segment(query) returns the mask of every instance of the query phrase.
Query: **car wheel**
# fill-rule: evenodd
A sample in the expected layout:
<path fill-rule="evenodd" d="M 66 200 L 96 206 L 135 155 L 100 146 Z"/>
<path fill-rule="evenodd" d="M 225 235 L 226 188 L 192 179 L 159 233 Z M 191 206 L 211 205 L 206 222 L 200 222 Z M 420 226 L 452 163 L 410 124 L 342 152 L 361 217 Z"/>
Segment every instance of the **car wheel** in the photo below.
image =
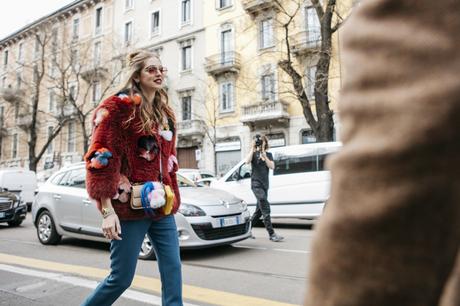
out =
<path fill-rule="evenodd" d="M 138 258 L 140 259 L 147 260 L 154 260 L 156 259 L 156 255 L 150 237 L 146 234 L 142 243 Z"/>
<path fill-rule="evenodd" d="M 56 230 L 55 224 L 53 219 L 49 211 L 44 210 L 39 216 L 37 220 L 37 235 L 40 242 L 45 245 L 50 245 L 57 244 L 61 241 L 61 237 Z"/>
<path fill-rule="evenodd" d="M 21 219 L 18 220 L 10 221 L 9 220 L 8 225 L 12 227 L 16 227 L 22 224 L 23 220 Z"/>

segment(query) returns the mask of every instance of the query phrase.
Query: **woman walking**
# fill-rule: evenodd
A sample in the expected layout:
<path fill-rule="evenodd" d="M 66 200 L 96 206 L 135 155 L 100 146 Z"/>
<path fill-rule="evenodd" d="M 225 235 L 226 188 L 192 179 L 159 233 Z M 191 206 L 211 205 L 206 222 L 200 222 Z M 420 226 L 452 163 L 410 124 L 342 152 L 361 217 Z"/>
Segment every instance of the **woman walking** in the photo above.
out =
<path fill-rule="evenodd" d="M 93 130 L 91 146 L 85 156 L 87 172 L 87 188 L 89 196 L 95 199 L 103 217 L 102 228 L 105 237 L 111 240 L 111 272 L 81 305 L 111 305 L 130 285 L 134 276 L 138 256 L 145 234 L 148 233 L 156 253 L 162 284 L 162 305 L 167 306 L 182 305 L 182 291 L 181 268 L 177 230 L 174 215 L 180 204 L 180 196 L 175 174 L 178 168 L 175 145 L 176 135 L 174 114 L 168 103 L 168 97 L 162 87 L 167 70 L 155 54 L 141 50 L 129 54 L 127 60 L 130 71 L 126 81 L 120 91 L 106 99 L 96 110 L 93 119 Z M 133 209 L 130 200 L 132 185 L 144 184 L 142 190 L 149 184 L 150 188 L 147 193 L 143 193 L 142 209 Z M 173 191 L 173 201 L 165 200 L 165 195 L 168 188 Z"/>

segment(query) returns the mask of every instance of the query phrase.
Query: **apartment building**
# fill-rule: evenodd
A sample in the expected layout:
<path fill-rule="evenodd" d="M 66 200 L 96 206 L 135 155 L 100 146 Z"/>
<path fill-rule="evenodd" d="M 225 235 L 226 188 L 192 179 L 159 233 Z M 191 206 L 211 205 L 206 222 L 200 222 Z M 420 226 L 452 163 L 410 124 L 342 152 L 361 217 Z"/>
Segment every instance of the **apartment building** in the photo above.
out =
<path fill-rule="evenodd" d="M 287 54 L 285 33 L 282 25 L 286 20 L 285 10 L 294 16 L 289 28 L 289 40 L 291 52 L 296 68 L 303 76 L 305 88 L 312 104 L 314 99 L 313 93 L 318 51 L 321 43 L 321 34 L 319 21 L 315 9 L 309 1 L 282 1 L 282 9 L 276 1 L 264 0 L 221 0 L 217 1 L 206 1 L 205 11 L 206 45 L 206 71 L 208 75 L 208 96 L 215 98 L 207 100 L 208 109 L 214 109 L 216 133 L 215 150 L 216 170 L 217 174 L 223 174 L 248 153 L 254 134 L 266 134 L 269 138 L 272 147 L 312 142 L 316 140 L 303 115 L 301 105 L 295 97 L 291 79 L 282 70 L 278 65 L 279 61 L 286 58 Z M 333 36 L 332 57 L 329 75 L 330 98 L 334 109 L 340 83 L 340 67 L 338 59 L 339 48 L 337 33 Z M 352 5 L 352 1 L 346 1 L 337 7 L 345 17 Z M 212 145 L 208 143 L 205 155 L 213 155 Z M 211 168 L 212 164 L 207 164 L 206 168 Z"/>
<path fill-rule="evenodd" d="M 284 16 L 274 0 L 78 0 L 28 25 L 0 41 L 0 166 L 28 166 L 30 131 L 35 93 L 38 92 L 37 139 L 36 153 L 43 149 L 44 154 L 36 170 L 50 168 L 55 169 L 65 164 L 81 160 L 90 136 L 92 111 L 104 97 L 116 90 L 124 77 L 125 57 L 132 49 L 145 48 L 157 53 L 168 70 L 166 86 L 171 104 L 176 111 L 178 124 L 178 158 L 182 168 L 203 168 L 222 174 L 247 154 L 253 136 L 257 133 L 268 134 L 271 146 L 280 146 L 316 141 L 302 113 L 302 107 L 293 94 L 292 81 L 277 65 L 286 55 L 285 34 L 281 25 Z M 307 96 L 312 97 L 317 54 L 321 39 L 318 19 L 310 1 L 287 0 L 282 2 L 290 11 L 300 3 L 289 31 L 289 41 L 296 68 L 303 75 Z M 333 110 L 340 86 L 339 39 L 337 32 L 333 37 L 332 56 L 329 78 L 329 94 Z M 345 17 L 354 1 L 346 0 L 338 8 Z M 58 131 L 57 136 L 46 146 L 49 137 Z"/>

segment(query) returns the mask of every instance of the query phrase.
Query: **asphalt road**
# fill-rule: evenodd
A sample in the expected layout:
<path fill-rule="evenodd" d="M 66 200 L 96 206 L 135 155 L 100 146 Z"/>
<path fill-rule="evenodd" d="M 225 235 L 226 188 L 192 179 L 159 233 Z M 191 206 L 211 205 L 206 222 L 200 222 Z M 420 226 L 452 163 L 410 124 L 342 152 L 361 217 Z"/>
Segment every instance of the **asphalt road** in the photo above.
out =
<path fill-rule="evenodd" d="M 200 250 L 182 251 L 184 294 L 185 301 L 191 305 L 297 305 L 303 304 L 311 240 L 314 231 L 302 220 L 275 220 L 275 227 L 278 233 L 286 237 L 284 242 L 276 243 L 269 241 L 264 228 L 254 228 L 253 233 L 256 239 L 249 239 L 229 246 Z M 44 246 L 39 243 L 29 214 L 25 222 L 19 228 L 11 228 L 4 224 L 0 224 L 0 305 L 79 305 L 84 298 L 109 271 L 109 244 L 66 238 L 57 246 Z M 139 260 L 135 280 L 129 292 L 114 305 L 136 305 L 159 304 L 159 274 L 156 261 L 145 261 Z"/>

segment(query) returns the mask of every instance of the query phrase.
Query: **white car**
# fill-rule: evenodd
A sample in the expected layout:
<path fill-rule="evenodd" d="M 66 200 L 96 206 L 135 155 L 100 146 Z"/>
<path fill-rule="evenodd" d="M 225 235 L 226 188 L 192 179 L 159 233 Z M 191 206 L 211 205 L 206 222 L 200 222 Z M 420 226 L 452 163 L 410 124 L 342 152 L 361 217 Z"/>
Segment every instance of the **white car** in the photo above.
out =
<path fill-rule="evenodd" d="M 324 167 L 324 162 L 327 156 L 341 149 L 341 142 L 328 142 L 280 147 L 269 150 L 274 155 L 275 169 L 269 171 L 269 185 L 268 198 L 271 208 L 271 217 L 276 218 L 297 218 L 313 220 L 317 219 L 322 213 L 325 201 L 328 199 L 330 191 L 330 173 Z M 243 159 L 221 178 L 211 183 L 211 187 L 224 190 L 244 200 L 248 205 L 249 210 L 253 213 L 256 207 L 256 199 L 251 189 L 251 164 L 246 164 Z"/>
<path fill-rule="evenodd" d="M 211 179 L 211 180 L 215 178 L 215 176 L 212 172 L 205 170 L 201 169 L 185 168 L 179 168 L 178 173 L 194 182 L 205 179 Z"/>
<path fill-rule="evenodd" d="M 102 217 L 95 204 L 89 199 L 85 186 L 86 173 L 84 163 L 73 166 L 65 167 L 50 177 L 40 188 L 32 207 L 32 217 L 37 230 L 37 237 L 42 244 L 58 244 L 62 236 L 99 241 L 109 241 L 103 236 L 101 228 Z M 198 187 L 192 182 L 178 174 L 178 181 L 181 198 L 181 204 L 175 219 L 181 248 L 203 248 L 234 243 L 249 238 L 251 234 L 250 214 L 244 201 L 226 192 L 206 187 Z M 143 259 L 156 257 L 149 238 L 146 234 L 139 257 Z"/>

